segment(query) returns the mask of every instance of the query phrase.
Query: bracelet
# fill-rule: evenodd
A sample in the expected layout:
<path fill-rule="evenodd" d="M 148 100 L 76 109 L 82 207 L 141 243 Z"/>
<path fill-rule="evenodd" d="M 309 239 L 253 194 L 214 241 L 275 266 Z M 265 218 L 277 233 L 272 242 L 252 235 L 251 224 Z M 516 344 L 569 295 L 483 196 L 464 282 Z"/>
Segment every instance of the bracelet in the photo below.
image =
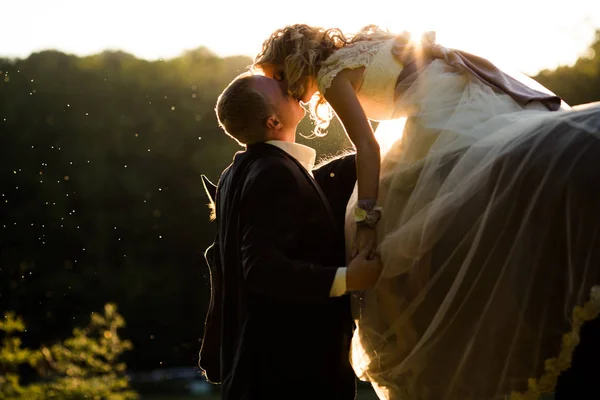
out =
<path fill-rule="evenodd" d="M 362 226 L 371 228 L 375 228 L 382 216 L 382 207 L 373 207 L 370 211 L 357 206 L 355 209 L 354 218 L 358 226 Z"/>
<path fill-rule="evenodd" d="M 369 211 L 375 208 L 377 204 L 377 199 L 362 199 L 357 201 L 357 207 L 367 211 Z"/>

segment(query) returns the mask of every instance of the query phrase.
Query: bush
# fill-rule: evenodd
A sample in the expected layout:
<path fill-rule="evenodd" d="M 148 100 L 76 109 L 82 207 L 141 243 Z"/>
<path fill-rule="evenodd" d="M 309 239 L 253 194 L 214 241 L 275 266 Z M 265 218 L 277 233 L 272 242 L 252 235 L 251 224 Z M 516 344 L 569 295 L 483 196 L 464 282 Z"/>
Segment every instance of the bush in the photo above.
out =
<path fill-rule="evenodd" d="M 18 399 L 63 399 L 67 400 L 86 399 L 126 400 L 139 398 L 137 393 L 129 388 L 129 380 L 125 374 L 126 364 L 118 362 L 119 355 L 132 348 L 131 342 L 119 338 L 117 330 L 124 326 L 124 321 L 114 304 L 105 304 L 103 315 L 92 313 L 89 325 L 85 329 L 75 328 L 72 337 L 48 347 L 42 346 L 38 349 L 21 348 L 21 339 L 15 335 L 25 330 L 25 325 L 20 317 L 11 312 L 5 314 L 4 320 L 0 320 L 0 331 L 5 332 L 0 351 L 0 397 L 7 400 Z M 19 374 L 19 369 L 28 365 L 34 368 L 40 379 L 30 384 L 22 385 Z"/>

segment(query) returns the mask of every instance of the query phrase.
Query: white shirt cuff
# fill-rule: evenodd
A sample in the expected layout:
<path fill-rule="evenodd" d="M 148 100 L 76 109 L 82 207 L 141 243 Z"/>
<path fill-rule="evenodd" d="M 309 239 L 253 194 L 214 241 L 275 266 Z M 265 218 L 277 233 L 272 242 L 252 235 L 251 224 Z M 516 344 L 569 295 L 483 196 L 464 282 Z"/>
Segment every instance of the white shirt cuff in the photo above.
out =
<path fill-rule="evenodd" d="M 341 267 L 337 269 L 333 282 L 330 292 L 330 297 L 338 297 L 344 295 L 346 292 L 346 273 L 347 267 Z"/>

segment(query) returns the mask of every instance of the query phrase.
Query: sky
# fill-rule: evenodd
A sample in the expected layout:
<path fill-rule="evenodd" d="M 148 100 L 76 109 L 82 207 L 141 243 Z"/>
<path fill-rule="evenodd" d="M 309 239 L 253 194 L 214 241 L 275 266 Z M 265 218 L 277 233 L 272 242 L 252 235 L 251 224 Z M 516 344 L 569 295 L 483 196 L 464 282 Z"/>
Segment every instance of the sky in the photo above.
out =
<path fill-rule="evenodd" d="M 295 23 L 304 23 L 326 27 L 337 27 L 349 33 L 357 31 L 360 27 L 374 23 L 398 33 L 407 30 L 415 33 L 433 30 L 437 32 L 437 42 L 444 46 L 458 48 L 487 58 L 507 69 L 534 75 L 541 69 L 571 64 L 584 55 L 593 41 L 595 30 L 600 28 L 600 0 L 505 0 L 499 1 L 471 0 L 365 0 L 361 1 L 321 0 L 251 2 L 239 0 L 102 0 L 0 0 L 0 56 L 23 58 L 36 51 L 54 49 L 78 55 L 88 55 L 107 50 L 121 50 L 149 60 L 175 57 L 188 50 L 204 46 L 221 56 L 244 55 L 254 56 L 263 42 L 273 30 Z"/>

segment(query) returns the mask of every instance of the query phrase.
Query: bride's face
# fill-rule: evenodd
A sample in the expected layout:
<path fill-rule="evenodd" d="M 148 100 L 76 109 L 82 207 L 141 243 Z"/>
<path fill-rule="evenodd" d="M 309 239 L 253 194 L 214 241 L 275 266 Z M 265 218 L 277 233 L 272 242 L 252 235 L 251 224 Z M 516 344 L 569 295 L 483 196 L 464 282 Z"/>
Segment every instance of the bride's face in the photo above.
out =
<path fill-rule="evenodd" d="M 296 98 L 303 103 L 308 103 L 318 89 L 317 86 L 315 77 L 304 77 L 304 82 L 302 82 L 305 89 L 301 95 Z M 265 76 L 272 78 L 280 82 L 285 82 L 286 78 L 283 66 L 269 65 L 262 65 L 261 68 Z"/>

